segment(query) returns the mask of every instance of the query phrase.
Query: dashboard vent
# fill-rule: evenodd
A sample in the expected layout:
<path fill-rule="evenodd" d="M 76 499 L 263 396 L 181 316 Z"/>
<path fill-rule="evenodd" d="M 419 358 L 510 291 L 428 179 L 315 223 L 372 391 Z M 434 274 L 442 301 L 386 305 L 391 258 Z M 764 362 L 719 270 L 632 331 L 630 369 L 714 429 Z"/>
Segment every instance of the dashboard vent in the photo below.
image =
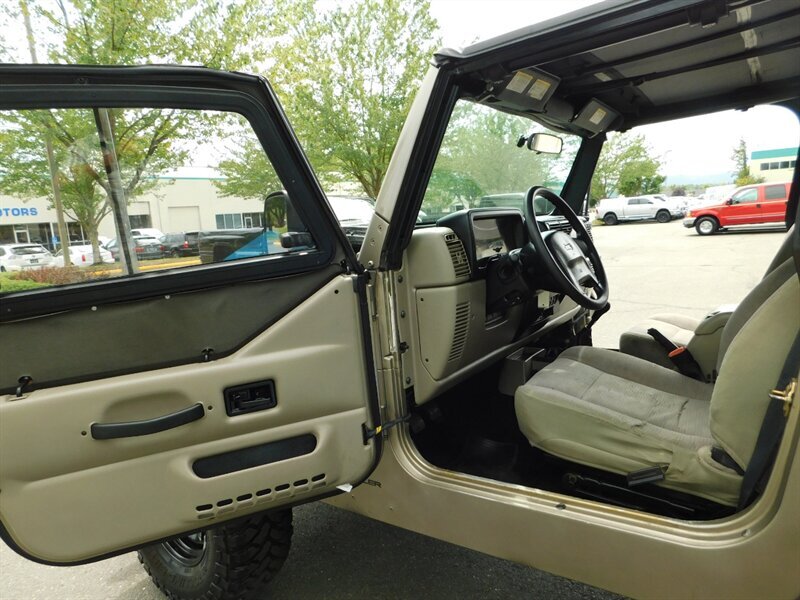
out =
<path fill-rule="evenodd" d="M 462 243 L 458 236 L 452 233 L 447 233 L 445 237 L 446 244 L 451 257 L 456 278 L 470 276 L 470 266 Z"/>
<path fill-rule="evenodd" d="M 456 310 L 455 323 L 453 337 L 453 341 L 450 353 L 448 357 L 448 361 L 453 361 L 461 358 L 465 345 L 467 337 L 470 311 L 470 302 L 463 302 L 456 305 Z"/>

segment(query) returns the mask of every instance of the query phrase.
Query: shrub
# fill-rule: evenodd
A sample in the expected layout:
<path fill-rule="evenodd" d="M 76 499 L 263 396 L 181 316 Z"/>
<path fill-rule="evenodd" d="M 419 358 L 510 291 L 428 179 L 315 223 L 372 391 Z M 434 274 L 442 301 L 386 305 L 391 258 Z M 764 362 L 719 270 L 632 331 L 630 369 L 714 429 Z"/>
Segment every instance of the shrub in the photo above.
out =
<path fill-rule="evenodd" d="M 13 279 L 29 281 L 47 285 L 62 285 L 83 282 L 97 277 L 77 267 L 42 267 L 44 268 L 20 271 L 12 275 Z"/>

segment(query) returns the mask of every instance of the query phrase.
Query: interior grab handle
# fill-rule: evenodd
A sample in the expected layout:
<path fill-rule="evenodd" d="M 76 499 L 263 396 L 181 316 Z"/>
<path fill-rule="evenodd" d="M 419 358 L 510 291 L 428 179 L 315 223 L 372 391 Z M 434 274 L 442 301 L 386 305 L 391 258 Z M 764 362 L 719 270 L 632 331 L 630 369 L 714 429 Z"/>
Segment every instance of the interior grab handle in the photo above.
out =
<path fill-rule="evenodd" d="M 163 416 L 137 421 L 110 423 L 92 423 L 91 428 L 91 434 L 94 439 L 101 440 L 140 436 L 153 434 L 181 426 L 200 419 L 204 416 L 205 411 L 202 403 L 197 403 L 191 406 Z"/>

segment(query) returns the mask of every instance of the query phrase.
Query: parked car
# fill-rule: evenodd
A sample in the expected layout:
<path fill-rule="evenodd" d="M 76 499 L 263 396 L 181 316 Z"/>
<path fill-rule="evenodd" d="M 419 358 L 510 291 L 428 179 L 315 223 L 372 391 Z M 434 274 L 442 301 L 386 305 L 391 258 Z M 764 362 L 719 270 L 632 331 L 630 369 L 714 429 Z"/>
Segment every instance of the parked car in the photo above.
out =
<path fill-rule="evenodd" d="M 19 271 L 25 269 L 35 269 L 53 265 L 53 257 L 51 253 L 40 244 L 22 243 L 0 245 L 0 272 L 15 271 Z"/>
<path fill-rule="evenodd" d="M 694 227 L 699 235 L 710 235 L 727 228 L 747 225 L 770 224 L 783 225 L 788 196 L 791 184 L 785 181 L 784 183 L 764 183 L 740 187 L 726 200 L 722 203 L 689 210 L 682 224 L 688 228 Z"/>
<path fill-rule="evenodd" d="M 198 231 L 193 231 L 189 232 L 168 233 L 158 238 L 163 247 L 165 254 L 173 257 L 188 256 L 195 256 L 199 254 L 198 243 Z"/>
<path fill-rule="evenodd" d="M 198 253 L 203 264 L 263 256 L 270 253 L 270 237 L 277 240 L 277 234 L 268 231 L 263 228 L 251 228 L 216 230 L 198 231 L 197 236 Z"/>
<path fill-rule="evenodd" d="M 76 245 L 74 246 L 69 246 L 70 261 L 72 265 L 80 267 L 89 266 L 95 264 L 93 249 L 91 245 Z M 115 260 L 111 252 L 105 248 L 100 247 L 100 255 L 102 263 L 108 263 L 113 264 Z M 63 249 L 59 249 L 54 255 L 53 266 L 64 267 Z"/>
<path fill-rule="evenodd" d="M 132 235 L 135 245 L 134 249 L 139 259 L 156 259 L 164 257 L 165 253 L 165 248 L 158 239 L 149 236 L 137 235 Z M 105 249 L 111 253 L 115 261 L 119 260 L 120 250 L 116 238 L 106 244 Z"/>
<path fill-rule="evenodd" d="M 343 196 L 328 196 L 329 201 L 338 220 L 348 240 L 356 251 L 360 250 L 364 240 L 368 226 L 374 213 L 374 203 L 366 198 Z"/>
<path fill-rule="evenodd" d="M 131 234 L 135 236 L 145 236 L 154 238 L 158 240 L 165 234 L 158 229 L 152 228 L 136 228 L 131 230 Z"/>
<path fill-rule="evenodd" d="M 665 197 L 642 196 L 626 197 L 608 198 L 600 200 L 596 208 L 598 217 L 607 225 L 615 225 L 622 221 L 637 221 L 654 219 L 660 223 L 667 223 L 673 219 L 683 216 L 683 210 L 677 205 L 668 201 Z"/>

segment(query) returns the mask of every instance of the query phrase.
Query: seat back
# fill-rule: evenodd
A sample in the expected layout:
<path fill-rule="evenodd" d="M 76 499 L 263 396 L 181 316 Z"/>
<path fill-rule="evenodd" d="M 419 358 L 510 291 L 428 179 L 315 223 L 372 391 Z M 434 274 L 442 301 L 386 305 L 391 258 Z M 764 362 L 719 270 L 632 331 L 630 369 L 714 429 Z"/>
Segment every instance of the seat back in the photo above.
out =
<path fill-rule="evenodd" d="M 793 239 L 794 225 L 789 230 L 777 252 L 767 269 L 764 277 L 768 276 L 773 271 L 788 259 L 792 258 L 793 253 L 792 249 L 793 243 Z"/>
<path fill-rule="evenodd" d="M 775 385 L 790 347 L 800 328 L 800 281 L 795 274 L 793 261 L 789 260 L 771 273 L 764 281 L 774 276 L 773 283 L 782 277 L 783 281 L 742 323 L 734 323 L 732 332 L 725 331 L 722 337 L 727 337 L 725 351 L 721 351 L 720 375 L 715 384 L 710 405 L 710 431 L 715 440 L 742 468 L 746 468 L 750 460 L 769 400 L 768 393 Z M 787 264 L 792 269 L 786 277 Z"/>
<path fill-rule="evenodd" d="M 772 269 L 747 295 L 739 304 L 728 320 L 722 333 L 717 358 L 717 371 L 722 374 L 722 364 L 729 347 L 742 328 L 760 307 L 776 292 L 779 287 L 789 279 L 795 277 L 795 267 L 790 254 L 780 265 Z"/>

